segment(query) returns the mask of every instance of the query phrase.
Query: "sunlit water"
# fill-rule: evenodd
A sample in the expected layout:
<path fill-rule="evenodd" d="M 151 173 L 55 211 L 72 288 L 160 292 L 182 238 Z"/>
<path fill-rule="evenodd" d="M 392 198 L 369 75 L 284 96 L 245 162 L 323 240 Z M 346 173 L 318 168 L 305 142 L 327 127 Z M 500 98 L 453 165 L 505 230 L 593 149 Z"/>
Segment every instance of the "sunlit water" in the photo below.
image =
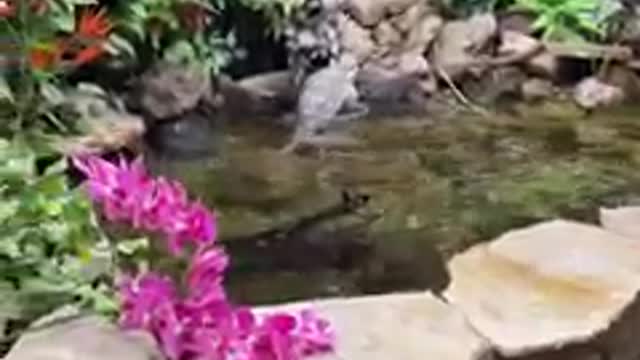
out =
<path fill-rule="evenodd" d="M 476 243 L 488 240 L 508 229 L 559 216 L 595 222 L 598 206 L 631 204 L 640 193 L 640 109 L 621 109 L 588 117 L 564 106 L 546 105 L 514 110 L 510 114 L 489 117 L 466 116 L 444 119 L 408 116 L 388 119 L 363 119 L 346 130 L 361 142 L 361 146 L 336 148 L 321 154 L 312 151 L 298 155 L 281 155 L 277 150 L 289 137 L 285 130 L 266 126 L 233 124 L 222 130 L 211 130 L 210 144 L 215 154 L 203 157 L 174 159 L 151 150 L 146 156 L 152 170 L 184 180 L 192 192 L 217 211 L 224 242 L 232 256 L 233 267 L 229 275 L 228 287 L 235 298 L 241 302 L 259 303 L 328 296 L 425 289 L 441 290 L 449 282 L 443 262 L 454 253 Z M 339 216 L 327 210 L 340 204 L 342 189 L 369 195 L 369 203 L 355 212 Z M 304 226 L 290 228 L 301 219 L 328 212 L 323 221 L 310 221 Z M 254 235 L 273 229 L 287 229 L 291 231 L 276 231 L 258 236 Z"/>

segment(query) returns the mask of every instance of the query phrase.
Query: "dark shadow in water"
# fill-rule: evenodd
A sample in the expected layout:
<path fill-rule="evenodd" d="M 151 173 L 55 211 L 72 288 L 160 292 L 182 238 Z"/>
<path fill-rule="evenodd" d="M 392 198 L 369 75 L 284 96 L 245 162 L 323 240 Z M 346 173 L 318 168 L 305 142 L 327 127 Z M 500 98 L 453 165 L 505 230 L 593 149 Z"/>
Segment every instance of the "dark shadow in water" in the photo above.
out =
<path fill-rule="evenodd" d="M 388 239 L 370 237 L 367 233 L 367 228 L 372 219 L 332 229 L 325 227 L 325 222 L 348 216 L 358 216 L 357 211 L 366 206 L 369 196 L 362 194 L 351 194 L 344 192 L 342 200 L 336 204 L 293 223 L 253 235 L 236 238 L 221 239 L 233 260 L 231 270 L 227 279 L 227 286 L 233 298 L 238 302 L 267 303 L 316 297 L 382 293 L 405 290 L 432 290 L 437 293 L 446 288 L 449 278 L 443 257 L 429 242 L 409 243 L 411 236 L 404 241 L 395 234 L 393 242 Z"/>

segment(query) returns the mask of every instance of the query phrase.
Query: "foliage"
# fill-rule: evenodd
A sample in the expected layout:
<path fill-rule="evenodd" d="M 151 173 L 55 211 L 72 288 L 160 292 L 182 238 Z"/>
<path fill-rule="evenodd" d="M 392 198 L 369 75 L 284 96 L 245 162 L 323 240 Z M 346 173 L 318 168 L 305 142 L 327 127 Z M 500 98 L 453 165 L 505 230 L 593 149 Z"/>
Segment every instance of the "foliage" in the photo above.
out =
<path fill-rule="evenodd" d="M 206 70 L 217 72 L 230 61 L 230 48 L 234 46 L 235 41 L 232 35 L 223 36 L 215 26 L 213 19 L 215 15 L 224 9 L 225 5 L 224 0 L 118 0 L 110 9 L 118 35 L 114 36 L 113 46 L 118 49 L 125 50 L 124 54 L 128 56 L 166 59 L 179 62 L 204 66 Z M 138 53 L 133 49 L 145 49 L 148 53 Z"/>
<path fill-rule="evenodd" d="M 0 146 L 0 295 L 3 300 L 0 304 L 0 325 L 8 319 L 19 320 L 28 320 L 48 312 L 64 304 L 71 303 L 103 313 L 112 313 L 117 309 L 111 289 L 112 259 L 108 239 L 99 226 L 90 202 L 82 191 L 71 189 L 65 175 L 65 160 L 60 160 L 47 167 L 42 175 L 37 172 L 36 163 L 42 157 L 20 140 L 9 141 L 1 140 Z"/>
<path fill-rule="evenodd" d="M 5 1 L 5 8 L 0 13 L 0 34 L 3 44 L 9 51 L 5 52 L 0 82 L 0 104 L 3 110 L 2 117 L 12 121 L 3 125 L 3 131 L 16 132 L 23 128 L 38 125 L 38 120 L 45 120 L 46 124 L 59 131 L 70 131 L 70 125 L 62 121 L 59 105 L 62 94 L 58 87 L 62 84 L 62 78 L 76 69 L 99 59 L 105 52 L 105 46 L 111 27 L 104 13 L 86 8 L 96 0 L 68 0 L 62 1 L 30 0 L 28 1 Z"/>
<path fill-rule="evenodd" d="M 126 68 L 132 68 L 162 59 L 203 66 L 207 71 L 217 71 L 229 61 L 228 47 L 233 45 L 233 36 L 223 38 L 212 23 L 213 15 L 218 9 L 203 0 L 126 0 L 114 1 L 103 7 L 97 0 L 32 0 L 24 1 L 10 0 L 0 2 L 0 38 L 4 46 L 10 50 L 0 58 L 0 63 L 3 67 L 0 76 L 0 116 L 11 121 L 0 130 L 10 134 L 15 133 L 24 128 L 36 127 L 67 133 L 74 130 L 73 116 L 67 113 L 61 105 L 70 86 L 69 79 L 84 67 L 114 64 Z M 219 8 L 225 4 L 220 0 L 215 2 Z"/>
<path fill-rule="evenodd" d="M 240 0 L 241 3 L 247 7 L 264 15 L 270 25 L 270 30 L 277 36 L 282 34 L 288 22 L 294 15 L 296 11 L 300 9 L 305 2 L 305 0 Z"/>
<path fill-rule="evenodd" d="M 77 167 L 88 177 L 87 187 L 92 199 L 101 206 L 108 219 L 129 224 L 138 229 L 160 233 L 165 238 L 170 257 L 183 258 L 188 248 L 196 248 L 188 257 L 189 261 L 185 275 L 176 280 L 164 275 L 162 269 L 155 266 L 151 270 L 124 277 L 120 285 L 122 302 L 121 323 L 125 328 L 142 329 L 151 333 L 166 356 L 173 360 L 206 359 L 235 359 L 258 360 L 284 359 L 295 360 L 333 350 L 334 333 L 326 320 L 319 317 L 309 308 L 296 313 L 279 312 L 267 314 L 255 314 L 252 309 L 231 304 L 224 290 L 224 273 L 229 263 L 229 258 L 222 248 L 215 243 L 217 232 L 215 216 L 198 202 L 190 202 L 182 185 L 162 178 L 151 178 L 145 171 L 140 160 L 131 164 L 121 160 L 117 165 L 95 157 L 76 158 Z"/>
<path fill-rule="evenodd" d="M 586 37 L 591 38 L 602 39 L 606 36 L 611 20 L 623 8 L 618 0 L 515 0 L 514 8 L 530 11 L 537 16 L 533 26 L 537 30 L 541 30 L 543 39 L 549 39 L 563 41 L 582 41 Z"/>

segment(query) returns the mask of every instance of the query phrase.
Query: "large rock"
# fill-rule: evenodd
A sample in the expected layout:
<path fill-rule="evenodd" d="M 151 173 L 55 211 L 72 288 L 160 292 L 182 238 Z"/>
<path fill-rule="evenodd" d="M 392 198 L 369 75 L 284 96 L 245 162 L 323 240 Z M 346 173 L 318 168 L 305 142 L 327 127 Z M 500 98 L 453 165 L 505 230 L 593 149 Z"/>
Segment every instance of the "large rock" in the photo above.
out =
<path fill-rule="evenodd" d="M 503 356 L 531 356 L 525 359 L 593 359 L 626 360 L 637 359 L 640 353 L 636 340 L 640 334 L 640 314 L 635 298 L 640 287 L 640 248 L 636 240 L 614 234 L 597 227 L 561 220 L 557 220 L 506 233 L 491 243 L 479 245 L 452 259 L 449 265 L 452 281 L 444 296 L 464 313 L 473 327 L 489 340 Z"/>
<path fill-rule="evenodd" d="M 147 119 L 160 120 L 166 120 L 182 114 L 187 111 L 193 109 L 211 89 L 211 80 L 209 74 L 196 67 L 188 67 L 166 62 L 156 64 L 141 76 L 132 99 L 132 105 L 146 115 Z"/>
<path fill-rule="evenodd" d="M 533 102 L 546 99 L 551 98 L 555 95 L 556 90 L 552 82 L 546 79 L 536 78 L 530 78 L 523 82 L 520 89 L 522 96 L 525 101 Z"/>
<path fill-rule="evenodd" d="M 584 79 L 577 84 L 573 92 L 573 97 L 576 103 L 582 108 L 590 110 L 598 108 L 607 107 L 620 104 L 625 99 L 625 92 L 619 87 L 605 83 L 596 77 L 592 76 Z"/>
<path fill-rule="evenodd" d="M 338 342 L 336 353 L 317 358 L 323 360 L 345 359 L 352 360 L 384 360 L 393 359 L 412 360 L 435 359 L 460 360 L 465 359 L 488 360 L 493 359 L 486 342 L 471 329 L 460 312 L 437 299 L 429 293 L 415 293 L 411 294 L 396 294 L 345 299 L 333 299 L 316 301 L 304 304 L 298 303 L 283 306 L 288 309 L 294 309 L 310 305 L 330 320 L 335 327 Z M 268 312 L 274 308 L 264 308 Z"/>
<path fill-rule="evenodd" d="M 216 84 L 216 90 L 222 99 L 220 107 L 223 113 L 230 117 L 263 116 L 279 116 L 295 108 L 295 104 L 297 96 L 297 92 L 291 81 L 291 75 L 287 72 L 277 72 L 258 75 L 236 81 L 226 76 L 220 76 Z"/>
<path fill-rule="evenodd" d="M 388 13 L 401 13 L 419 1 L 413 0 L 349 0 L 348 5 L 348 11 L 350 15 L 354 17 L 359 24 L 363 26 L 372 26 L 378 23 Z"/>
<path fill-rule="evenodd" d="M 387 21 L 381 21 L 376 27 L 373 32 L 373 36 L 377 44 L 381 46 L 392 47 L 398 46 L 402 42 L 403 38 L 401 33 L 390 23 Z"/>
<path fill-rule="evenodd" d="M 407 35 L 403 48 L 404 51 L 422 54 L 425 52 L 435 39 L 444 24 L 442 18 L 436 15 L 428 15 L 421 19 L 415 26 L 411 27 Z"/>
<path fill-rule="evenodd" d="M 446 72 L 449 77 L 455 79 L 481 64 L 479 59 L 489 44 L 491 39 L 495 37 L 497 33 L 497 23 L 495 17 L 490 14 L 478 14 L 466 20 L 458 20 L 449 22 L 444 25 L 435 42 L 432 54 L 432 61 L 437 67 Z"/>
<path fill-rule="evenodd" d="M 559 76 L 560 72 L 560 61 L 558 57 L 554 55 L 547 51 L 544 51 L 530 58 L 525 64 L 525 69 L 533 75 L 541 77 L 548 79 L 555 80 Z"/>
<path fill-rule="evenodd" d="M 408 8 L 407 10 L 400 14 L 390 19 L 391 22 L 396 29 L 403 33 L 409 32 L 412 28 L 416 26 L 420 20 L 424 18 L 431 10 L 426 3 L 421 1 L 416 3 Z"/>
<path fill-rule="evenodd" d="M 80 135 L 61 138 L 55 138 L 52 145 L 58 150 L 69 155 L 81 153 L 102 153 L 121 150 L 125 148 L 137 153 L 140 149 L 141 141 L 146 131 L 146 127 L 142 117 L 132 114 L 125 110 L 121 99 L 107 93 L 99 87 L 84 84 L 65 94 L 61 105 L 66 106 L 80 117 L 76 124 L 80 131 Z"/>
<path fill-rule="evenodd" d="M 517 60 L 516 62 L 527 60 L 543 50 L 543 45 L 536 39 L 527 35 L 514 31 L 506 30 L 501 31 L 501 44 L 498 50 L 498 55 L 508 57 Z"/>
<path fill-rule="evenodd" d="M 374 52 L 376 48 L 375 44 L 369 31 L 365 29 L 356 22 L 344 14 L 339 14 L 338 19 L 339 28 L 341 33 L 341 43 L 346 52 L 352 53 L 361 62 L 369 58 Z"/>
<path fill-rule="evenodd" d="M 640 240 L 640 207 L 634 206 L 630 207 L 625 207 L 609 209 L 605 208 L 600 209 L 600 222 L 603 227 L 608 230 L 616 233 L 636 240 Z"/>
<path fill-rule="evenodd" d="M 41 329 L 27 332 L 15 345 L 4 360 L 112 360 L 116 359 L 129 360 L 160 360 L 164 359 L 154 346 L 152 339 L 141 333 L 124 333 L 101 318 L 95 317 L 81 317 L 70 320 L 62 320 L 56 323 L 43 325 Z"/>

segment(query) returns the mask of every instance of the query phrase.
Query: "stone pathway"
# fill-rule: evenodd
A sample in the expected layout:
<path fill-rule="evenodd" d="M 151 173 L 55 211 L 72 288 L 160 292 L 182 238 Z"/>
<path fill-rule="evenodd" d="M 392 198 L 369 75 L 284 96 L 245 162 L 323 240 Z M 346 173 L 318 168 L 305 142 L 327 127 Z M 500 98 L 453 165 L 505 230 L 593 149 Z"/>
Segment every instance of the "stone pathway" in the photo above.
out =
<path fill-rule="evenodd" d="M 445 302 L 428 293 L 396 294 L 348 299 L 317 300 L 314 305 L 335 322 L 339 343 L 337 354 L 326 359 L 349 359 L 353 360 L 376 359 L 455 359 L 598 360 L 637 360 L 640 356 L 640 315 L 635 298 L 640 288 L 640 208 L 601 210 L 603 227 L 562 220 L 555 220 L 508 232 L 493 241 L 477 245 L 451 259 L 448 265 L 452 280 L 444 295 Z"/>
<path fill-rule="evenodd" d="M 338 336 L 338 352 L 318 360 L 422 360 L 491 360 L 508 359 L 531 360 L 638 360 L 640 356 L 640 305 L 636 299 L 640 285 L 640 208 L 602 209 L 600 227 L 562 220 L 555 220 L 508 232 L 493 241 L 477 245 L 451 259 L 448 265 L 452 280 L 442 299 L 426 292 L 311 301 L 313 305 L 334 323 Z M 105 360 L 114 358 L 131 359 L 156 359 L 149 350 L 132 349 L 123 357 L 105 349 L 124 350 L 116 342 L 133 346 L 132 340 L 119 340 L 112 330 L 93 331 L 97 338 L 88 342 L 92 329 L 70 329 L 63 326 L 45 333 L 24 336 L 6 358 L 12 360 L 61 359 Z M 278 304 L 275 308 L 296 308 L 309 303 Z"/>

